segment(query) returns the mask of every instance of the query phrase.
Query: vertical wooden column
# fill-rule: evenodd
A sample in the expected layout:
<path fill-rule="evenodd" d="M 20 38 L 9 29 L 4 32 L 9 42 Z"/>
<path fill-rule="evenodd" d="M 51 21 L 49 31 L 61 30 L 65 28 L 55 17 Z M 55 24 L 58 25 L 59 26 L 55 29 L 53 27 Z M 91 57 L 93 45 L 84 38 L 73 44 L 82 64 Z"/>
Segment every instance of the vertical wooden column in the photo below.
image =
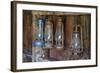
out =
<path fill-rule="evenodd" d="M 66 42 L 65 40 L 66 44 L 65 44 L 67 48 L 70 48 L 71 47 L 72 35 L 73 29 L 73 25 L 74 21 L 73 23 L 74 19 L 74 16 L 72 15 L 67 15 L 69 16 L 65 16 L 67 17 L 65 27 L 65 36 Z"/>
<path fill-rule="evenodd" d="M 32 30 L 31 28 L 32 34 L 31 32 L 32 36 L 32 42 L 35 41 L 35 28 L 36 30 L 35 25 L 35 21 L 36 19 L 34 11 L 32 11 Z M 32 62 L 36 61 L 35 60 L 35 51 L 36 49 L 33 45 L 32 48 Z"/>
<path fill-rule="evenodd" d="M 26 54 L 30 54 L 31 52 L 31 11 L 24 10 L 23 13 L 23 53 Z M 32 60 L 28 58 L 23 60 L 25 62 L 30 62 Z"/>
<path fill-rule="evenodd" d="M 83 35 L 82 33 L 83 39 L 83 47 L 85 48 L 89 48 L 90 45 L 89 44 L 90 40 L 89 42 L 90 38 L 90 22 L 89 15 L 84 15 L 82 16 L 81 17 L 81 25 L 83 29 L 82 30 Z"/>
<path fill-rule="evenodd" d="M 27 49 L 29 48 L 30 50 L 31 46 L 31 23 L 30 19 L 31 19 L 30 11 L 28 12 L 29 11 L 24 11 L 23 16 L 23 38 L 24 48 L 28 48 Z"/>

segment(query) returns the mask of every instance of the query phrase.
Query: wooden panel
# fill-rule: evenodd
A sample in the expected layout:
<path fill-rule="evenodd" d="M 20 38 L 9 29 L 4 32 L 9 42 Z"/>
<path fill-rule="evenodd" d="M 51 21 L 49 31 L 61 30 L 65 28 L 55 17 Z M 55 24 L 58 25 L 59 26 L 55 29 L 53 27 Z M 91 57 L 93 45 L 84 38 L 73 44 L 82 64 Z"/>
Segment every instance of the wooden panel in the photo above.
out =
<path fill-rule="evenodd" d="M 23 11 L 23 48 L 26 49 L 30 49 L 31 47 L 31 12 L 29 11 Z"/>
<path fill-rule="evenodd" d="M 66 42 L 65 40 L 66 44 L 65 44 L 67 48 L 70 48 L 71 47 L 71 43 L 72 39 L 71 41 L 72 38 L 73 26 L 74 21 L 73 23 L 74 19 L 74 16 L 68 15 L 70 16 L 65 16 L 67 17 L 65 27 L 65 36 Z"/>

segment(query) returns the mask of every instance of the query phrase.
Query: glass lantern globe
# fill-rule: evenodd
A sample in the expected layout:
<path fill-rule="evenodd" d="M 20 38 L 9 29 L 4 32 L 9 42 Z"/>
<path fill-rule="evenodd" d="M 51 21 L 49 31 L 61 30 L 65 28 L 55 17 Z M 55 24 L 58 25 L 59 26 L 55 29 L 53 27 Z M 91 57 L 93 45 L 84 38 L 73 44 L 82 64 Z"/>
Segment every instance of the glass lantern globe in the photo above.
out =
<path fill-rule="evenodd" d="M 32 46 L 37 46 L 35 47 L 39 46 L 40 46 L 40 47 L 44 45 L 43 38 L 43 32 L 44 20 L 41 18 L 40 18 L 36 20 L 35 29 L 35 35 L 34 33 L 35 38 L 33 42 L 32 41 Z"/>
<path fill-rule="evenodd" d="M 75 53 L 80 53 L 81 45 L 80 38 L 80 34 L 77 30 L 77 32 L 73 32 L 72 37 L 72 49 L 74 52 Z"/>
<path fill-rule="evenodd" d="M 59 48 L 63 48 L 64 43 L 63 45 L 64 40 L 63 42 L 64 38 L 64 33 L 63 29 L 64 31 L 62 20 L 61 18 L 58 18 L 56 29 L 55 36 L 55 47 L 59 49 Z"/>
<path fill-rule="evenodd" d="M 46 19 L 45 24 L 45 36 L 44 34 L 45 39 L 44 37 L 45 43 L 44 42 L 45 45 L 44 44 L 45 47 L 46 48 L 52 48 L 53 44 L 53 26 L 52 22 L 48 19 Z"/>

